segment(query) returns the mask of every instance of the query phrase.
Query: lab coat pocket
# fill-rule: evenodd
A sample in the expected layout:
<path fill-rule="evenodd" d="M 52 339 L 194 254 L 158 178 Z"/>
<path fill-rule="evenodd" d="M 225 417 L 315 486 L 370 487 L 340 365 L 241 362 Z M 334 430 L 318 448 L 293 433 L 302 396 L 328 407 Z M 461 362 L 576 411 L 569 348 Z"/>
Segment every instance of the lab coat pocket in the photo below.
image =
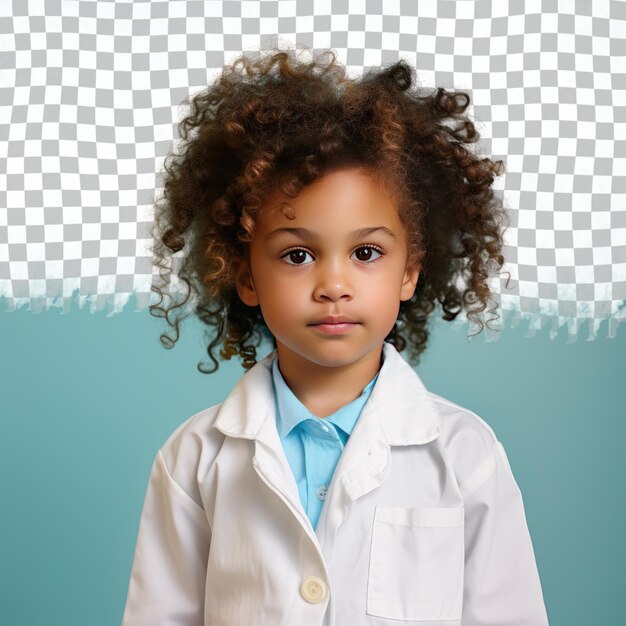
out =
<path fill-rule="evenodd" d="M 464 507 L 425 507 L 409 508 L 389 506 L 376 506 L 373 524 L 367 590 L 367 615 L 406 621 L 433 621 L 460 620 L 462 615 L 464 563 Z"/>

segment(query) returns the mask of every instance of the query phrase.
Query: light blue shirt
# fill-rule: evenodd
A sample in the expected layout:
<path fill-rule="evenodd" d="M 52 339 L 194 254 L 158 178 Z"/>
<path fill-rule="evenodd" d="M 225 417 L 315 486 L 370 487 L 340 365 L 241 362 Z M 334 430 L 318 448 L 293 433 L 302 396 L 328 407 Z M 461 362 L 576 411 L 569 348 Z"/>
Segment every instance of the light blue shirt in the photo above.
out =
<path fill-rule="evenodd" d="M 300 499 L 314 529 L 316 528 L 330 482 L 344 447 L 374 387 L 378 374 L 371 380 L 358 397 L 325 418 L 314 416 L 293 393 L 286 383 L 278 366 L 278 356 L 273 360 L 272 371 L 273 385 L 276 407 L 276 426 L 287 458 L 297 483 Z"/>

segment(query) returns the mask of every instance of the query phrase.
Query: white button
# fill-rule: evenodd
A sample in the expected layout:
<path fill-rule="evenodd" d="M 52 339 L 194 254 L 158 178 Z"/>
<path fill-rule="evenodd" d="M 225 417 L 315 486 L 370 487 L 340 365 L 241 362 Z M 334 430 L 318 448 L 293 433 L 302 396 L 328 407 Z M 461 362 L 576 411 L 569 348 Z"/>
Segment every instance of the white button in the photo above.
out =
<path fill-rule="evenodd" d="M 327 432 L 329 431 L 329 429 L 326 425 L 322 425 L 322 429 Z"/>
<path fill-rule="evenodd" d="M 321 500 L 325 500 L 325 498 L 327 494 L 327 487 L 324 485 L 318 489 L 316 494 L 318 499 Z"/>
<path fill-rule="evenodd" d="M 308 603 L 319 603 L 326 597 L 327 591 L 325 582 L 318 577 L 312 576 L 307 578 L 302 582 L 300 590 L 303 597 Z"/>

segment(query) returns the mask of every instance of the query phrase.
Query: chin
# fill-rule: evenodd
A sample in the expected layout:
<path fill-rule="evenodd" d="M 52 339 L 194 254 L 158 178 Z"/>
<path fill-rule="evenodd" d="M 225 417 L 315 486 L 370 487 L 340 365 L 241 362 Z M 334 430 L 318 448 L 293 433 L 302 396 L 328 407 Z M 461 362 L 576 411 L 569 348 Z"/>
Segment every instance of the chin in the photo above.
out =
<path fill-rule="evenodd" d="M 320 366 L 331 367 L 340 367 L 352 364 L 360 360 L 368 354 L 371 350 L 344 345 L 339 345 L 331 346 L 327 345 L 317 350 L 311 351 L 301 355 L 301 357 Z"/>

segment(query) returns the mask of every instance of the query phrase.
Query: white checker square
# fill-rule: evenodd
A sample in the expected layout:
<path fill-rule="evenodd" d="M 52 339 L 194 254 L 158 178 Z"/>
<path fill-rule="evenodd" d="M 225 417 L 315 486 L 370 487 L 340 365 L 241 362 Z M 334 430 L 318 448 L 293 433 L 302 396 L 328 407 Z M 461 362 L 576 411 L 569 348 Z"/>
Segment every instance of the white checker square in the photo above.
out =
<path fill-rule="evenodd" d="M 119 236 L 120 240 L 133 240 L 137 238 L 137 226 L 138 226 L 136 222 L 119 222 Z"/>
<path fill-rule="evenodd" d="M 93 277 L 99 275 L 100 267 L 100 258 L 84 258 L 81 264 L 82 276 L 87 277 Z"/>
<path fill-rule="evenodd" d="M 594 267 L 592 266 L 578 266 L 576 272 L 577 282 L 581 284 L 593 284 L 595 280 Z"/>
<path fill-rule="evenodd" d="M 474 39 L 484 39 L 489 40 L 491 37 L 491 19 L 483 18 L 475 18 L 473 21 L 473 33 Z"/>
<path fill-rule="evenodd" d="M 537 268 L 538 282 L 545 284 L 555 284 L 557 281 L 557 274 L 556 267 L 552 266 L 540 266 Z"/>
<path fill-rule="evenodd" d="M 592 235 L 591 231 L 587 230 L 574 230 L 572 234 L 573 236 L 573 244 L 575 248 L 592 248 Z"/>
<path fill-rule="evenodd" d="M 12 244 L 24 244 L 27 242 L 26 233 L 26 225 L 10 225 L 7 227 L 8 233 L 8 241 Z"/>
<path fill-rule="evenodd" d="M 310 15 L 295 15 L 296 28 L 296 32 L 314 32 L 314 16 Z"/>
<path fill-rule="evenodd" d="M 349 31 L 348 34 L 348 47 L 359 49 L 363 49 L 365 46 L 365 33 L 361 32 Z"/>
<path fill-rule="evenodd" d="M 562 211 L 555 211 L 553 217 L 555 230 L 565 230 L 567 231 L 572 230 L 572 215 L 570 212 Z"/>
<path fill-rule="evenodd" d="M 555 235 L 553 230 L 538 229 L 536 232 L 536 242 L 538 248 L 550 249 L 554 248 L 555 244 Z"/>
<path fill-rule="evenodd" d="M 599 301 L 608 301 L 612 300 L 612 290 L 611 283 L 594 283 L 594 300 Z"/>
<path fill-rule="evenodd" d="M 104 240 L 100 242 L 100 254 L 101 258 L 112 258 L 118 256 L 119 245 L 117 240 Z"/>
<path fill-rule="evenodd" d="M 109 223 L 116 224 L 119 222 L 120 216 L 119 206 L 111 206 L 106 208 L 106 211 L 102 215 L 102 220 L 101 218 L 102 223 Z"/>
<path fill-rule="evenodd" d="M 566 283 L 556 283 L 558 299 L 562 301 L 572 301 L 576 300 L 576 292 L 575 285 Z"/>
<path fill-rule="evenodd" d="M 63 278 L 64 270 L 64 265 L 63 260 L 47 260 L 45 266 L 47 280 L 54 279 L 58 279 Z"/>
<path fill-rule="evenodd" d="M 456 37 L 453 44 L 454 46 L 454 56 L 456 57 L 461 56 L 472 57 L 473 44 L 471 39 L 467 38 Z"/>
<path fill-rule="evenodd" d="M 82 227 L 82 241 L 97 241 L 101 239 L 102 233 L 102 225 L 98 223 L 85 223 Z"/>
<path fill-rule="evenodd" d="M 349 17 L 347 14 L 335 13 L 331 13 L 331 31 L 337 32 L 344 31 L 348 30 Z M 269 17 L 264 19 L 270 19 Z M 383 34 L 389 34 L 388 32 Z"/>
<path fill-rule="evenodd" d="M 506 55 L 509 41 L 508 35 L 500 36 L 493 36 L 492 34 L 490 44 L 490 56 L 501 56 Z"/>
<path fill-rule="evenodd" d="M 611 227 L 611 213 L 608 211 L 591 211 L 591 228 L 594 230 L 609 230 Z M 596 250 L 600 250 L 600 248 L 596 248 Z"/>
<path fill-rule="evenodd" d="M 461 0 L 456 2 L 456 19 L 473 19 L 475 15 L 475 8 L 473 0 Z"/>
<path fill-rule="evenodd" d="M 82 242 L 78 241 L 64 241 L 63 244 L 63 255 L 64 259 L 69 260 L 74 260 L 82 258 Z M 90 260 L 85 258 L 83 261 L 83 268 L 85 262 Z"/>
<path fill-rule="evenodd" d="M 521 292 L 522 290 L 526 297 L 533 298 L 538 298 L 538 283 L 534 282 L 524 281 L 519 281 L 519 287 Z"/>
<path fill-rule="evenodd" d="M 383 30 L 383 16 L 379 15 L 365 14 L 365 32 L 377 32 Z"/>
<path fill-rule="evenodd" d="M 47 283 L 46 279 L 32 279 L 32 277 L 29 281 L 29 291 L 31 295 L 31 298 L 41 298 L 47 296 Z"/>
<path fill-rule="evenodd" d="M 28 279 L 29 275 L 28 270 L 28 263 L 23 261 L 10 261 L 9 264 L 10 275 L 12 280 L 24 280 Z"/>
<path fill-rule="evenodd" d="M 80 289 L 80 277 L 73 277 L 71 278 L 67 278 L 63 279 L 63 285 L 62 294 L 65 296 L 71 296 L 74 290 Z"/>
<path fill-rule="evenodd" d="M 26 246 L 26 251 L 29 262 L 36 261 L 45 261 L 45 243 L 27 243 Z"/>
<path fill-rule="evenodd" d="M 571 249 L 555 249 L 555 258 L 557 267 L 573 267 L 575 264 L 574 251 Z"/>
<path fill-rule="evenodd" d="M 118 274 L 123 275 L 130 275 L 134 274 L 135 270 L 135 257 L 119 257 L 117 263 L 117 270 Z"/>
<path fill-rule="evenodd" d="M 399 35 L 394 33 L 389 33 L 386 32 L 382 33 L 381 44 L 383 49 L 399 49 Z"/>
<path fill-rule="evenodd" d="M 535 248 L 521 247 L 518 250 L 518 260 L 520 264 L 527 265 L 537 265 L 537 251 Z"/>
<path fill-rule="evenodd" d="M 114 277 L 107 275 L 101 275 L 97 277 L 98 289 L 98 294 L 115 294 L 115 281 Z"/>
<path fill-rule="evenodd" d="M 596 175 L 591 179 L 592 185 L 591 190 L 592 194 L 607 195 L 611 195 L 612 187 L 614 183 L 614 178 L 611 176 L 606 176 Z"/>

